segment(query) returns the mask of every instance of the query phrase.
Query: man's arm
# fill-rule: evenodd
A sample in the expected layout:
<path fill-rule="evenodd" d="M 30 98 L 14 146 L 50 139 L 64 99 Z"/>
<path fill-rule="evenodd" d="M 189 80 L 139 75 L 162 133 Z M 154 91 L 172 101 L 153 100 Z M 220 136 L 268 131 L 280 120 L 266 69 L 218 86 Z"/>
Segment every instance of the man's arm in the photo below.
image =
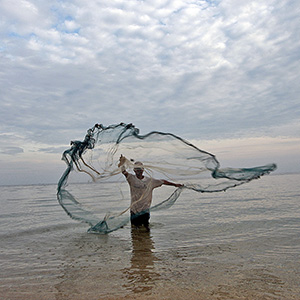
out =
<path fill-rule="evenodd" d="M 168 185 L 176 187 L 183 187 L 183 184 L 178 184 L 171 182 L 170 182 L 166 180 L 162 180 L 164 185 Z"/>
<path fill-rule="evenodd" d="M 123 175 L 127 178 L 129 173 L 127 172 L 125 166 L 126 159 L 122 154 L 121 157 L 120 156 L 118 167 L 121 167 L 121 171 Z"/>
<path fill-rule="evenodd" d="M 126 170 L 124 166 L 121 168 L 121 170 L 123 175 L 127 178 L 129 174 Z"/>

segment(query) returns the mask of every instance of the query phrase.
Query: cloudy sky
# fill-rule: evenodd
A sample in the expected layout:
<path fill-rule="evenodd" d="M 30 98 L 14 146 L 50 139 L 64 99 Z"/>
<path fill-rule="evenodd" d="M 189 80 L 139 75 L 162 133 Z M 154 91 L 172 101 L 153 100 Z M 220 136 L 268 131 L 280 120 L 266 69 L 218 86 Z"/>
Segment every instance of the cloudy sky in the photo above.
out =
<path fill-rule="evenodd" d="M 1 116 L 0 147 L 0 184 L 56 183 L 66 166 L 60 159 L 62 151 L 67 148 L 70 141 L 83 139 L 87 129 L 98 123 L 106 125 L 123 122 L 132 123 L 145 134 L 153 130 L 173 133 L 193 142 L 202 149 L 216 154 L 222 166 L 248 167 L 275 162 L 279 165 L 277 172 L 300 172 L 300 17 L 300 2 L 296 0 L 214 0 L 144 0 L 89 0 L 0 0 L 0 112 Z"/>

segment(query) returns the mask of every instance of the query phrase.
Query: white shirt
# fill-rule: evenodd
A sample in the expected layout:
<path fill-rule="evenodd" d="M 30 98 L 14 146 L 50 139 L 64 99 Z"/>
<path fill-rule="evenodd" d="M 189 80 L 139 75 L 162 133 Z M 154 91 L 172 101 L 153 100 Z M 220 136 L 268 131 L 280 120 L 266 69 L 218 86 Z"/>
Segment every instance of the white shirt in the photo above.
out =
<path fill-rule="evenodd" d="M 131 200 L 131 210 L 133 213 L 137 213 L 148 210 L 150 208 L 152 200 L 152 193 L 154 188 L 160 187 L 163 183 L 163 181 L 158 179 L 150 178 L 145 176 L 141 179 L 137 178 L 135 175 L 128 173 L 127 180 L 130 186 Z"/>

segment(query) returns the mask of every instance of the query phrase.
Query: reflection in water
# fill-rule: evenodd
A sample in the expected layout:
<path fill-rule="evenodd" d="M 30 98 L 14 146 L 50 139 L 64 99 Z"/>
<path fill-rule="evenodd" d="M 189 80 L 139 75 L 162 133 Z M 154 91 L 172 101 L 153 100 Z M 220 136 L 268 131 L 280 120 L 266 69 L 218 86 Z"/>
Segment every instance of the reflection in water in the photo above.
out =
<path fill-rule="evenodd" d="M 132 228 L 131 234 L 132 240 L 132 250 L 131 265 L 129 268 L 125 268 L 123 271 L 128 281 L 128 283 L 124 285 L 125 288 L 135 293 L 145 292 L 151 290 L 154 286 L 156 280 L 160 277 L 159 273 L 155 272 L 154 264 L 157 259 L 153 253 L 154 247 L 154 243 L 152 239 L 149 231 L 146 231 L 141 228 Z"/>
<path fill-rule="evenodd" d="M 125 292 L 120 279 L 123 274 L 121 268 L 125 263 L 129 261 L 129 255 L 124 254 L 124 250 L 129 248 L 130 241 L 125 241 L 108 235 L 86 234 L 88 233 L 80 234 L 75 233 L 73 236 L 66 237 L 63 241 L 62 252 L 62 263 L 58 271 L 60 274 L 57 278 L 57 284 L 54 285 L 56 291 L 55 300 L 73 300 L 80 299 L 98 300 L 108 295 L 121 293 Z"/>

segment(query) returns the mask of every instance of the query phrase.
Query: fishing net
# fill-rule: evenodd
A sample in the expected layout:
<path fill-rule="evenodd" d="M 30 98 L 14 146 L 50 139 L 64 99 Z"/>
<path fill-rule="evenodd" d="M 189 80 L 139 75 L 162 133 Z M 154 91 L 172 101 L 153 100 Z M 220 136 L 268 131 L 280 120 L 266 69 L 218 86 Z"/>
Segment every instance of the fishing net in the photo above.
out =
<path fill-rule="evenodd" d="M 89 232 L 108 233 L 120 228 L 128 223 L 130 219 L 130 200 L 126 203 L 126 207 L 116 205 L 120 211 L 106 214 L 104 218 L 99 218 L 94 209 L 82 204 L 81 200 L 76 199 L 68 189 L 70 177 L 74 172 L 83 174 L 98 185 L 91 184 L 91 189 L 97 188 L 100 194 L 110 193 L 107 189 L 103 192 L 101 188 L 107 182 L 125 182 L 127 189 L 125 194 L 129 194 L 129 189 L 122 175 L 122 170 L 134 174 L 134 164 L 139 161 L 143 163 L 145 176 L 183 184 L 183 186 L 172 189 L 167 197 L 152 205 L 150 212 L 168 208 L 173 205 L 184 190 L 192 190 L 196 192 L 220 192 L 253 180 L 276 169 L 276 165 L 272 164 L 250 168 L 232 168 L 220 169 L 220 165 L 214 155 L 200 149 L 180 137 L 173 134 L 154 131 L 144 135 L 139 135 L 139 129 L 133 125 L 122 123 L 105 127 L 101 124 L 96 124 L 93 128 L 89 129 L 83 141 L 72 141 L 70 149 L 64 152 L 62 158 L 68 166 L 58 182 L 57 196 L 59 203 L 71 218 L 90 224 Z M 114 204 L 124 202 L 124 191 L 120 189 L 111 203 Z M 114 184 L 115 190 L 119 189 L 118 184 Z M 124 158 L 120 165 L 121 154 Z M 101 202 L 97 205 L 101 209 Z"/>

